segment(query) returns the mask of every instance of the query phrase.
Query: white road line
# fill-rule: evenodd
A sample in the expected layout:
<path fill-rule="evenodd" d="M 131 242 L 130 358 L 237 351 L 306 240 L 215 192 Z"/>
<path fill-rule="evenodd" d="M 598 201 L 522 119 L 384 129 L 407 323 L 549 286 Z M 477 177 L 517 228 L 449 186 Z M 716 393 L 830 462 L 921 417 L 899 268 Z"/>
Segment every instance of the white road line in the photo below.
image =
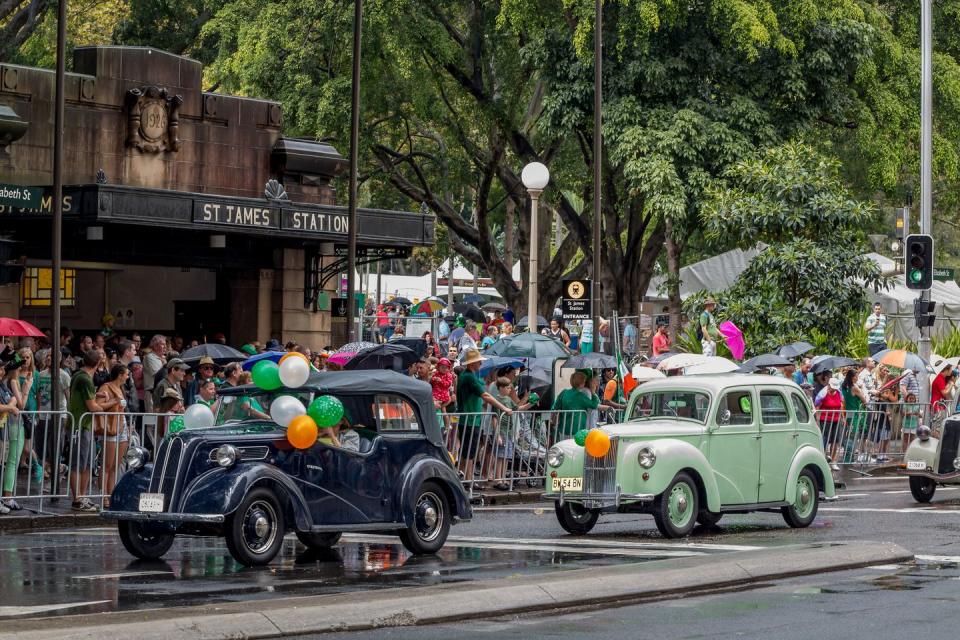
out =
<path fill-rule="evenodd" d="M 894 491 L 884 491 L 879 493 L 890 495 L 897 494 L 907 494 L 912 492 L 909 490 L 898 490 Z M 959 490 L 955 487 L 941 487 L 936 489 L 937 493 L 944 492 L 954 491 Z"/>
<path fill-rule="evenodd" d="M 960 556 L 925 555 L 916 555 L 915 559 L 923 562 L 940 563 L 960 563 Z"/>
<path fill-rule="evenodd" d="M 621 541 L 617 541 L 600 538 L 533 538 L 535 539 L 464 536 L 449 536 L 447 540 L 462 543 L 470 543 L 476 546 L 485 546 L 489 544 L 506 544 L 521 545 L 525 548 L 532 546 L 551 545 L 567 547 L 581 547 L 594 548 L 667 550 L 712 551 L 744 551 L 760 549 L 765 547 L 756 546 L 696 543 L 677 543 L 673 544 Z M 392 536 L 353 534 L 344 534 L 344 538 L 353 541 L 387 542 L 392 544 L 397 539 Z"/>
<path fill-rule="evenodd" d="M 901 508 L 860 508 L 838 507 L 821 507 L 818 511 L 825 512 L 857 512 L 880 513 L 892 513 L 911 514 L 915 513 L 932 514 L 941 514 L 960 515 L 960 510 L 944 510 L 933 507 Z"/>
<path fill-rule="evenodd" d="M 532 549 L 530 545 L 520 544 L 496 543 L 486 543 L 482 545 L 484 549 L 571 553 L 581 553 L 593 555 L 602 555 L 656 558 L 665 557 L 687 557 L 708 555 L 702 551 L 667 549 L 669 548 L 646 549 L 603 547 L 585 547 L 576 545 L 548 544 L 538 545 Z M 477 547 L 475 543 L 451 541 L 448 539 L 444 546 L 464 548 L 468 547 Z"/>
<path fill-rule="evenodd" d="M 129 577 L 161 575 L 173 575 L 173 570 L 156 570 L 154 571 L 126 572 L 107 574 L 101 574 L 85 575 L 71 576 L 75 580 L 92 580 L 119 579 Z"/>
<path fill-rule="evenodd" d="M 112 602 L 112 600 L 97 600 L 99 601 L 78 602 L 42 605 L 26 606 L 0 606 L 0 617 L 7 617 L 28 615 L 79 607 L 90 606 Z"/>
<path fill-rule="evenodd" d="M 492 506 L 490 507 L 473 507 L 473 512 L 496 512 L 500 511 L 507 512 L 529 512 L 538 515 L 543 514 L 545 507 L 541 506 L 539 507 L 498 507 Z M 546 507 L 551 508 L 551 512 L 553 507 Z"/>
<path fill-rule="evenodd" d="M 840 498 L 863 497 L 873 495 L 869 493 L 839 493 L 838 496 Z"/>

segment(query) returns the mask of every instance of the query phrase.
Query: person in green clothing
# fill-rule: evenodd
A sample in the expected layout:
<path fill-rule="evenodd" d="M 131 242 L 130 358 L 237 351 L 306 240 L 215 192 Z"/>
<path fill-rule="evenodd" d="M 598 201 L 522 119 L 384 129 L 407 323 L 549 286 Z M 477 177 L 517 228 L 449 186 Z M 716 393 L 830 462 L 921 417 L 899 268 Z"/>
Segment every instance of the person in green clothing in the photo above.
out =
<path fill-rule="evenodd" d="M 97 512 L 97 507 L 86 497 L 81 498 L 82 491 L 88 487 L 94 456 L 94 447 L 91 416 L 87 415 L 92 412 L 101 412 L 105 410 L 95 401 L 96 391 L 93 379 L 94 373 L 100 361 L 100 351 L 91 348 L 82 356 L 82 367 L 74 375 L 71 382 L 68 405 L 68 411 L 73 419 L 73 435 L 71 439 L 70 460 L 70 486 L 73 497 L 71 510 L 85 512 Z"/>
<path fill-rule="evenodd" d="M 17 381 L 18 394 L 22 398 L 23 404 L 22 409 L 25 413 L 20 417 L 23 431 L 23 449 L 20 462 L 21 468 L 29 468 L 33 475 L 36 483 L 41 483 L 43 479 L 43 469 L 38 460 L 33 448 L 33 435 L 37 426 L 37 421 L 38 397 L 36 381 L 36 369 L 33 351 L 28 347 L 18 349 L 17 353 L 23 361 Z"/>
<path fill-rule="evenodd" d="M 216 414 L 217 410 L 217 385 L 216 380 L 212 378 L 208 378 L 199 382 L 197 398 L 197 403 L 202 404 L 208 407 Z"/>
<path fill-rule="evenodd" d="M 578 370 L 571 377 L 571 388 L 563 390 L 556 398 L 550 410 L 560 412 L 556 415 L 557 431 L 556 436 L 557 440 L 571 437 L 586 426 L 588 412 L 598 408 L 600 401 L 599 397 L 585 388 L 587 377 L 583 372 Z"/>
<path fill-rule="evenodd" d="M 487 390 L 478 372 L 484 359 L 476 349 L 468 349 L 461 362 L 465 369 L 458 378 L 456 387 L 457 403 L 457 412 L 463 414 L 457 426 L 460 432 L 461 450 L 458 462 L 464 473 L 464 480 L 473 481 L 476 454 L 480 449 L 483 418 L 482 414 L 484 402 L 508 415 L 512 415 L 512 409 L 495 399 Z"/>
<path fill-rule="evenodd" d="M 852 462 L 857 445 L 862 439 L 866 418 L 864 408 L 868 401 L 861 386 L 857 384 L 858 371 L 851 369 L 845 373 L 841 388 L 845 410 L 845 417 L 847 433 L 844 450 L 844 462 Z"/>
<path fill-rule="evenodd" d="M 701 340 L 702 354 L 708 356 L 716 356 L 717 342 L 720 336 L 716 320 L 713 314 L 716 307 L 716 301 L 712 298 L 708 297 L 704 303 L 704 311 L 700 314 L 699 321 Z"/>

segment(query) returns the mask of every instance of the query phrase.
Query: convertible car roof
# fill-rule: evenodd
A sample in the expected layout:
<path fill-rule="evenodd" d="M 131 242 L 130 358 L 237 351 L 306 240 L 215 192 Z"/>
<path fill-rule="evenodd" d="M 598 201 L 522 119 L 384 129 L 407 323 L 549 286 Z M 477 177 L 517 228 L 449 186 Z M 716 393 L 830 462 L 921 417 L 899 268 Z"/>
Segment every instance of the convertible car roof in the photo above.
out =
<path fill-rule="evenodd" d="M 281 388 L 269 393 L 278 394 L 285 392 L 293 393 L 307 391 L 337 395 L 358 395 L 383 393 L 394 394 L 407 398 L 416 406 L 429 440 L 435 444 L 443 445 L 443 438 L 433 404 L 432 389 L 430 384 L 390 370 L 349 370 L 332 372 L 313 372 L 303 386 L 297 389 Z M 221 395 L 242 395 L 264 392 L 258 387 L 252 384 L 239 387 L 221 389 Z"/>

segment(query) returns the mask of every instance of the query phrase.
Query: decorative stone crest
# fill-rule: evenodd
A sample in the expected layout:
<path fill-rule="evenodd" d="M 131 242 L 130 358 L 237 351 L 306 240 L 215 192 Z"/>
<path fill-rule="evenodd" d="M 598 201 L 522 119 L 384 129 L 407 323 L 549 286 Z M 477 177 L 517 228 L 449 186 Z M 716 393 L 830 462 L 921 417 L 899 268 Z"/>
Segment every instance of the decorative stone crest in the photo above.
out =
<path fill-rule="evenodd" d="M 178 152 L 181 144 L 178 138 L 179 118 L 178 111 L 183 102 L 182 95 L 170 95 L 167 89 L 154 86 L 130 89 L 125 98 L 128 114 L 128 127 L 126 144 L 145 152 L 156 153 L 164 151 Z"/>
<path fill-rule="evenodd" d="M 284 188 L 276 179 L 270 179 L 265 185 L 264 195 L 266 199 L 278 201 L 289 201 L 289 197 Z"/>

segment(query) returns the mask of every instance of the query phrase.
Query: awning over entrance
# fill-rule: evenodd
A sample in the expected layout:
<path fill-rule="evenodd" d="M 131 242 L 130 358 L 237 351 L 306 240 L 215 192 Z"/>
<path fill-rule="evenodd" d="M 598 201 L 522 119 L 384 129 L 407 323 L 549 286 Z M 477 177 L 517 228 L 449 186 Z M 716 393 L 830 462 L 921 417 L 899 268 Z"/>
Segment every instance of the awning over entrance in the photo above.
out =
<path fill-rule="evenodd" d="M 347 244 L 348 220 L 346 207 L 292 202 L 288 200 L 274 200 L 213 195 L 114 185 L 93 184 L 67 187 L 64 191 L 64 222 L 76 221 L 90 225 L 112 223 L 222 234 L 238 234 L 248 236 L 266 236 L 287 246 L 308 246 L 322 243 Z M 435 236 L 434 217 L 428 214 L 361 208 L 358 212 L 358 246 L 408 248 L 433 245 Z M 49 216 L 52 208 L 50 195 L 45 193 L 40 209 L 25 209 L 0 205 L 0 229 L 14 231 L 15 222 Z"/>

